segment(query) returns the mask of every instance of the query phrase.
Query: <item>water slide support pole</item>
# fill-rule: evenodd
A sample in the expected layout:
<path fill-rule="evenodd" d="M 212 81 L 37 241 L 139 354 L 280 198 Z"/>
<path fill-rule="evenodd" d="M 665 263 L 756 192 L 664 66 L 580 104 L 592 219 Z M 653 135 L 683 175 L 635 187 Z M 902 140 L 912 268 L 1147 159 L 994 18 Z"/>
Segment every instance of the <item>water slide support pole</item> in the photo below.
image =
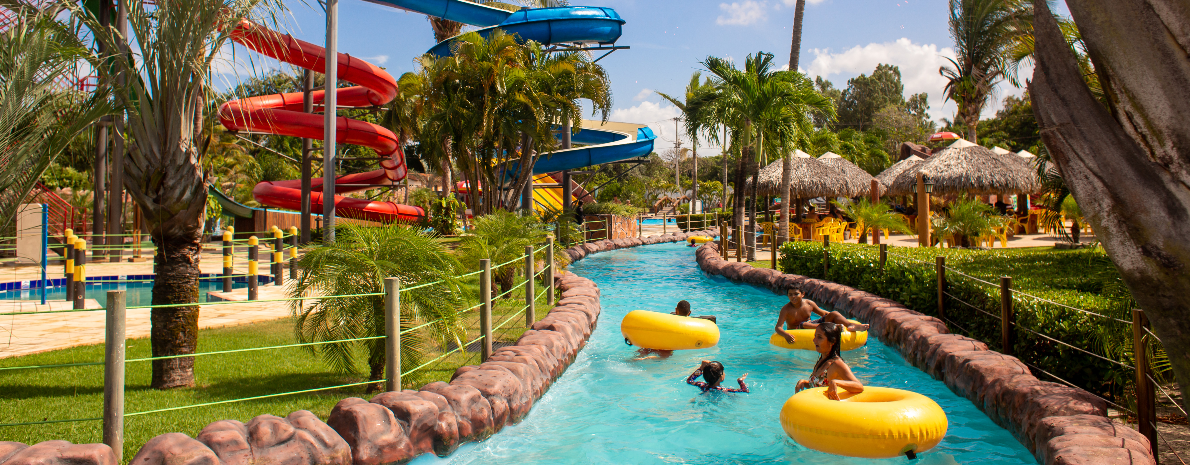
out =
<path fill-rule="evenodd" d="M 311 228 L 311 193 L 312 161 L 311 157 L 312 147 L 312 140 L 308 138 L 303 138 L 302 143 L 301 190 L 301 234 L 300 243 L 305 244 L 310 242 Z M 312 70 L 303 70 L 303 113 L 313 113 L 312 90 L 314 78 Z"/>
<path fill-rule="evenodd" d="M 323 179 L 323 243 L 332 244 L 335 240 L 335 204 L 334 200 L 335 168 L 335 161 L 337 150 L 337 64 L 338 0 L 326 0 L 326 28 L 325 51 L 326 63 L 324 91 L 324 125 L 323 164 L 324 168 Z"/>

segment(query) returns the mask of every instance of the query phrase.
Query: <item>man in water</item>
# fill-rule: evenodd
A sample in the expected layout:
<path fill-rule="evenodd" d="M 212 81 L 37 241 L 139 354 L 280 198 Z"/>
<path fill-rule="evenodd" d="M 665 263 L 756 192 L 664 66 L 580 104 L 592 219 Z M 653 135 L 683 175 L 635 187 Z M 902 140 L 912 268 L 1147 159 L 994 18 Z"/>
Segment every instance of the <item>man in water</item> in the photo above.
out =
<path fill-rule="evenodd" d="M 637 358 L 633 360 L 642 360 L 655 357 L 663 359 L 667 359 L 673 354 L 673 350 L 663 350 L 646 348 L 642 348 L 637 351 Z M 675 311 L 670 314 L 686 317 L 697 318 L 709 320 L 714 323 L 717 323 L 715 316 L 705 316 L 691 317 L 691 307 L 689 302 L 685 300 L 680 300 L 676 306 Z"/>
<path fill-rule="evenodd" d="M 851 332 L 866 331 L 870 325 L 864 324 L 858 324 L 850 321 L 837 311 L 827 312 L 818 307 L 815 302 L 805 299 L 803 291 L 797 287 L 788 289 L 789 302 L 782 307 L 777 324 L 775 326 L 775 332 L 791 344 L 795 342 L 795 337 L 786 330 L 805 329 L 813 329 L 823 322 L 829 322 L 841 325 Z M 810 321 L 815 314 L 821 317 L 817 320 Z"/>

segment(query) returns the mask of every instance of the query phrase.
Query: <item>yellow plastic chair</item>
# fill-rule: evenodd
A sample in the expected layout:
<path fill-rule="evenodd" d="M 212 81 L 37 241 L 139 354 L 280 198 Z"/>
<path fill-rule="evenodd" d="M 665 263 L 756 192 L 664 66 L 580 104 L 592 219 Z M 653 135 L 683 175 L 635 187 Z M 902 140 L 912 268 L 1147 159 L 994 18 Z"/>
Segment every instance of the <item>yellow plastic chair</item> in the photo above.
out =
<path fill-rule="evenodd" d="M 829 237 L 831 234 L 830 227 L 830 223 L 823 221 L 824 222 L 815 223 L 811 225 L 812 231 L 811 240 L 816 241 L 821 241 L 824 236 Z"/>
<path fill-rule="evenodd" d="M 761 245 L 768 246 L 774 242 L 773 239 L 776 236 L 775 225 L 773 222 L 761 222 L 763 233 L 760 239 L 761 241 Z"/>

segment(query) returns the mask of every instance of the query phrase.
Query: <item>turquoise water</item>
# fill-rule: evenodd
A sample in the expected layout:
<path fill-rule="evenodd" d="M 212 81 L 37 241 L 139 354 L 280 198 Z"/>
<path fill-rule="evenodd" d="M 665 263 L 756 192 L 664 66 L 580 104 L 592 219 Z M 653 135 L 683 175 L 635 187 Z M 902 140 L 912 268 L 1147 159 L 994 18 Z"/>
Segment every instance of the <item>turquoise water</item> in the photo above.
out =
<path fill-rule="evenodd" d="M 603 311 L 596 331 L 575 362 L 534 407 L 525 420 L 480 443 L 466 445 L 446 460 L 424 455 L 415 464 L 566 463 L 822 463 L 833 464 L 910 463 L 906 458 L 879 460 L 846 458 L 805 449 L 787 438 L 778 422 L 779 408 L 790 395 L 797 380 L 807 377 L 818 354 L 777 349 L 767 343 L 783 298 L 766 291 L 704 275 L 694 263 L 693 250 L 681 244 L 665 244 L 592 255 L 572 267 L 573 272 L 593 280 L 601 287 Z M 904 361 L 898 353 L 871 338 L 867 346 L 843 355 L 863 383 L 909 390 L 925 394 L 940 404 L 949 417 L 948 435 L 938 447 L 919 455 L 918 464 L 1036 464 L 1034 457 L 1009 433 L 996 425 L 970 402 L 952 393 L 947 387 Z M 618 323 L 629 310 L 640 309 L 668 312 L 683 298 L 691 302 L 694 313 L 718 315 L 722 336 L 719 346 L 706 350 L 678 352 L 668 360 L 631 361 L 635 349 L 624 344 Z M 751 394 L 703 393 L 683 381 L 703 359 L 722 361 L 731 381 L 748 371 Z"/>
<path fill-rule="evenodd" d="M 642 219 L 641 222 L 644 225 L 662 225 L 663 223 L 662 219 L 658 218 L 653 219 Z M 671 217 L 665 219 L 665 223 L 672 224 L 676 224 L 676 218 Z"/>
<path fill-rule="evenodd" d="M 153 282 L 111 283 L 89 282 L 86 287 L 85 295 L 86 299 L 95 299 L 101 306 L 106 305 L 106 292 L 110 290 L 126 290 L 126 306 L 139 306 L 151 304 Z M 40 289 L 26 289 L 0 292 L 0 300 L 23 300 L 40 301 L 41 296 Z M 222 292 L 222 281 L 201 280 L 200 285 L 199 302 L 209 302 L 208 292 Z M 47 288 L 47 301 L 62 301 L 66 299 L 66 292 L 63 286 Z M 234 283 L 233 289 L 247 288 L 247 283 Z"/>

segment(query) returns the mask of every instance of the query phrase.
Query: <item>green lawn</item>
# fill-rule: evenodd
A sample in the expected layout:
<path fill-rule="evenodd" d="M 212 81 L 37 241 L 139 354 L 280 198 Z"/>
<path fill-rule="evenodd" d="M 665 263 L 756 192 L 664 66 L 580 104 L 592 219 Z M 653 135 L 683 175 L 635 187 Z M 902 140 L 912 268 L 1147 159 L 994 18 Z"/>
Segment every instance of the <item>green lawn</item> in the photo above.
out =
<path fill-rule="evenodd" d="M 319 358 L 303 348 L 282 349 L 206 356 L 195 359 L 196 387 L 161 391 L 150 389 L 150 361 L 127 364 L 126 414 L 138 412 L 362 382 L 362 376 L 334 372 Z M 0 424 L 95 418 L 102 416 L 103 366 L 0 371 Z M 246 422 L 260 414 L 283 416 L 298 410 L 309 410 L 324 420 L 338 400 L 354 396 L 370 398 L 365 385 L 345 388 L 126 417 L 124 461 L 128 461 L 148 439 L 167 432 L 180 432 L 194 436 L 206 425 L 217 420 L 232 419 Z M 290 320 L 283 320 L 200 331 L 198 353 L 296 343 Z M 0 439 L 30 444 L 47 440 L 62 439 L 77 443 L 102 442 L 100 421 L 86 421 L 0 427 Z M 0 367 L 98 362 L 103 360 L 103 346 L 98 344 L 0 360 Z M 479 354 L 459 351 L 403 379 L 404 388 L 415 388 L 433 381 L 448 381 L 458 366 L 479 363 Z M 524 307 L 523 293 L 519 288 L 507 299 L 498 300 L 493 307 L 493 327 L 510 318 L 515 319 L 493 334 L 496 341 L 515 341 L 524 331 L 524 315 L 513 316 Z M 148 338 L 128 340 L 127 359 L 150 357 Z M 464 316 L 469 341 L 480 335 L 478 310 Z M 544 294 L 537 304 L 537 320 L 543 318 L 549 310 Z M 434 360 L 445 348 L 431 349 L 423 359 Z"/>

